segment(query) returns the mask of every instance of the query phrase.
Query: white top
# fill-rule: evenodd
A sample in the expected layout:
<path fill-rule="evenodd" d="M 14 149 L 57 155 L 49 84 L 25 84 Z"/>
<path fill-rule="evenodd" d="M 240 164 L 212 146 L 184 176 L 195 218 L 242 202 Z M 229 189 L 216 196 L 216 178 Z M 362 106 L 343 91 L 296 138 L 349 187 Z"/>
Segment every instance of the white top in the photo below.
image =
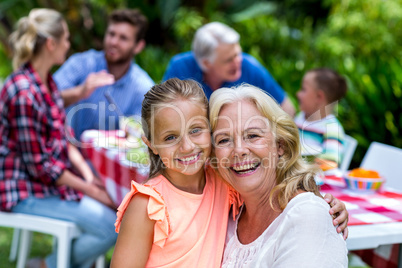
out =
<path fill-rule="evenodd" d="M 228 229 L 222 267 L 224 268 L 231 267 L 253 268 L 260 267 L 332 267 L 336 268 L 343 267 L 348 267 L 347 251 L 346 244 L 341 235 L 337 233 L 329 213 L 329 206 L 323 199 L 316 196 L 312 193 L 301 193 L 295 197 L 290 201 L 285 209 L 257 239 L 251 243 L 244 245 L 239 242 L 237 235 L 237 224 L 239 215 L 235 221 L 229 219 Z"/>

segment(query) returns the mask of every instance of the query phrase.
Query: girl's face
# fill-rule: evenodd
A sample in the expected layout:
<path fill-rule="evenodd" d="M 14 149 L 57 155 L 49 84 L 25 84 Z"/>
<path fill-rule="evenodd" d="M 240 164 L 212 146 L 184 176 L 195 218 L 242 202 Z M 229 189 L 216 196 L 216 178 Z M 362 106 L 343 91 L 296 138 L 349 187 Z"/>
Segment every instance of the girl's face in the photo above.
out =
<path fill-rule="evenodd" d="M 68 27 L 66 23 L 62 21 L 64 32 L 63 36 L 58 40 L 55 41 L 55 48 L 54 55 L 55 59 L 54 60 L 56 65 L 60 65 L 63 64 L 66 58 L 66 55 L 70 47 L 70 40 L 69 42 L 70 35 Z"/>
<path fill-rule="evenodd" d="M 209 124 L 207 117 L 207 111 L 196 103 L 186 100 L 180 100 L 173 103 L 167 104 L 163 107 L 156 110 L 153 122 L 151 122 L 150 129 L 153 139 L 149 146 L 155 154 L 159 155 L 167 169 L 168 176 L 175 177 L 180 176 L 180 174 L 188 175 L 203 174 L 203 168 L 206 161 L 209 157 L 211 150 L 211 138 Z"/>
<path fill-rule="evenodd" d="M 264 115 L 256 108 L 255 104 L 247 100 L 244 100 L 225 105 L 220 110 L 216 128 L 213 134 L 215 149 L 219 171 L 222 177 L 236 189 L 240 194 L 255 193 L 261 191 L 268 193 L 275 183 L 276 177 L 276 168 L 278 160 L 278 155 L 284 154 L 282 149 L 277 146 L 271 125 Z"/>
<path fill-rule="evenodd" d="M 320 109 L 320 103 L 319 94 L 316 86 L 315 79 L 315 73 L 309 72 L 303 78 L 301 89 L 297 92 L 297 97 L 299 102 L 299 106 L 300 110 L 304 112 L 307 119 L 309 117 Z"/>

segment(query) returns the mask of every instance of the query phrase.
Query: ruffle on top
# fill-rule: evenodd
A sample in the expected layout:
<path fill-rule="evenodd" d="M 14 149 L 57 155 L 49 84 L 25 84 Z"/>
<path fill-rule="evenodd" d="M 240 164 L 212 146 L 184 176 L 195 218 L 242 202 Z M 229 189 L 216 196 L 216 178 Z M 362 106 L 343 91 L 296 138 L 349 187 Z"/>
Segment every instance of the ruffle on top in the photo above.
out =
<path fill-rule="evenodd" d="M 164 247 L 166 240 L 171 229 L 169 217 L 167 209 L 164 200 L 162 196 L 154 187 L 147 185 L 142 185 L 132 181 L 131 184 L 131 191 L 127 193 L 117 210 L 117 218 L 115 224 L 115 229 L 118 234 L 121 222 L 124 214 L 131 200 L 136 193 L 141 193 L 145 195 L 149 196 L 148 207 L 147 206 L 148 215 L 150 219 L 155 221 L 154 232 L 154 238 L 153 243 L 158 246 L 162 248 Z"/>
<path fill-rule="evenodd" d="M 243 200 L 240 196 L 240 194 L 227 182 L 220 176 L 219 172 L 218 172 L 211 167 L 208 162 L 206 166 L 205 165 L 205 169 L 208 175 L 216 180 L 220 180 L 224 182 L 228 187 L 229 191 L 228 193 L 229 197 L 229 204 L 232 208 L 232 213 L 234 222 L 236 220 L 236 216 L 240 213 L 240 209 L 244 201 Z"/>
<path fill-rule="evenodd" d="M 236 216 L 239 214 L 240 210 L 241 207 L 244 201 L 243 200 L 238 192 L 233 188 L 230 185 L 228 186 L 229 190 L 229 203 L 232 207 L 232 214 L 234 222 L 236 220 Z"/>

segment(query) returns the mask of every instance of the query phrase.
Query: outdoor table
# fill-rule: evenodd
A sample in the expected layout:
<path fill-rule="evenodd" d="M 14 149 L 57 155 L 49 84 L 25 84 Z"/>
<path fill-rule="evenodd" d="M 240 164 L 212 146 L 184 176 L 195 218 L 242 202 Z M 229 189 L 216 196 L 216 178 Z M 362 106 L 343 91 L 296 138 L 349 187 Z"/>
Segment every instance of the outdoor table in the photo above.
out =
<path fill-rule="evenodd" d="M 91 163 L 97 174 L 102 180 L 107 191 L 112 200 L 118 205 L 120 204 L 127 192 L 130 192 L 131 180 L 141 183 L 145 181 L 148 177 L 149 167 L 129 161 L 126 157 L 126 152 L 125 148 L 114 147 L 110 146 L 108 142 L 117 137 L 121 137 L 126 134 L 122 131 L 109 131 L 87 130 L 82 134 L 81 139 L 82 142 L 81 147 L 83 154 Z"/>
<path fill-rule="evenodd" d="M 324 177 L 324 183 L 321 187 L 321 193 L 329 193 L 336 197 L 343 202 L 344 202 L 349 213 L 349 220 L 348 225 L 349 231 L 349 235 L 346 241 L 348 250 L 374 249 L 381 245 L 402 244 L 402 193 L 396 191 L 385 187 L 379 191 L 363 191 L 347 189 L 345 183 L 341 177 L 331 176 Z M 383 262 L 384 264 L 380 267 L 387 267 L 385 264 L 390 260 L 391 250 L 389 246 L 388 251 L 376 256 L 372 257 L 377 259 L 377 264 Z M 399 267 L 402 267 L 401 257 L 402 255 L 402 246 L 399 246 Z"/>

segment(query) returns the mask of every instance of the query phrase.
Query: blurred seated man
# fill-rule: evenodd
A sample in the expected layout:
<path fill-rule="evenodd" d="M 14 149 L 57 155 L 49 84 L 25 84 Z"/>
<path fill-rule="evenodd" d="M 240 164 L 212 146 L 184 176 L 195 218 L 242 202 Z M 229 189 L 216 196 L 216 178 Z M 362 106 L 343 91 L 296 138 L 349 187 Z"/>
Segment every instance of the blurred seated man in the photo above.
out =
<path fill-rule="evenodd" d="M 147 18 L 137 10 L 124 9 L 112 12 L 109 17 L 108 24 L 104 39 L 104 48 L 102 52 L 91 49 L 85 52 L 72 55 L 60 68 L 54 75 L 55 80 L 60 90 L 66 107 L 70 106 L 67 110 L 67 122 L 74 130 L 76 139 L 79 140 L 82 132 L 88 129 L 104 129 L 109 130 L 118 129 L 119 115 L 129 116 L 134 115 L 140 115 L 143 96 L 154 83 L 147 73 L 134 62 L 134 56 L 141 52 L 145 46 L 145 34 L 147 27 Z"/>
<path fill-rule="evenodd" d="M 194 79 L 201 84 L 208 99 L 213 91 L 222 87 L 231 87 L 243 83 L 249 83 L 262 89 L 268 93 L 280 104 L 284 111 L 293 116 L 295 112 L 295 108 L 283 90 L 264 67 L 252 56 L 242 52 L 239 42 L 240 36 L 236 31 L 226 25 L 219 22 L 211 22 L 199 28 L 195 34 L 192 45 L 192 51 L 179 54 L 173 57 L 170 62 L 164 75 L 163 80 L 176 77 L 180 79 Z"/>

